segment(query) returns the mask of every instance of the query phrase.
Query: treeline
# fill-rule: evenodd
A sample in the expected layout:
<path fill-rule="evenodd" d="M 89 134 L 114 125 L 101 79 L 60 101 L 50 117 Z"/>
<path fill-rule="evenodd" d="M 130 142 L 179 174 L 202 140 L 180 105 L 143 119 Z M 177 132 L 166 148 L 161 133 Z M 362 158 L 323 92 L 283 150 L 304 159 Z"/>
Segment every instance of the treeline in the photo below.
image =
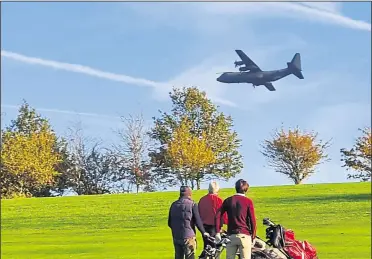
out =
<path fill-rule="evenodd" d="M 70 128 L 67 136 L 57 136 L 48 120 L 40 115 L 25 100 L 20 108 L 18 115 L 8 126 L 1 130 L 1 198 L 28 197 L 44 197 L 61 195 L 67 190 L 83 195 L 164 190 L 171 186 L 186 184 L 198 190 L 202 182 L 211 179 L 227 180 L 239 174 L 243 168 L 242 155 L 238 152 L 242 142 L 233 128 L 233 121 L 231 117 L 224 114 L 208 99 L 205 93 L 192 87 L 173 90 L 170 94 L 172 109 L 168 112 L 159 111 L 158 116 L 153 118 L 153 126 L 146 130 L 144 118 L 140 115 L 122 117 L 122 127 L 117 130 L 118 141 L 110 147 L 104 146 L 98 141 L 83 135 L 82 127 L 78 124 Z M 317 133 L 308 133 L 297 128 L 288 130 L 278 129 L 270 140 L 263 140 L 261 153 L 267 158 L 268 163 L 276 172 L 286 175 L 296 184 L 300 184 L 314 173 L 317 165 L 328 160 L 327 149 L 330 145 L 329 141 L 324 142 L 318 139 Z M 352 149 L 341 149 L 343 165 L 355 171 L 347 176 L 365 181 L 371 180 L 371 128 L 365 128 Z"/>

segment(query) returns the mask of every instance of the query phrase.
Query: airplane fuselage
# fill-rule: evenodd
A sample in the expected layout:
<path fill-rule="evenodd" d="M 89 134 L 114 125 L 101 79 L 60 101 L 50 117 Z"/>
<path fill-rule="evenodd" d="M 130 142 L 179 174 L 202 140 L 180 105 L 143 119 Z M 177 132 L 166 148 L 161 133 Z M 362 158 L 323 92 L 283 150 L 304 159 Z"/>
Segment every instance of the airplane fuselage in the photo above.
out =
<path fill-rule="evenodd" d="M 246 72 L 228 72 L 222 73 L 220 77 L 217 78 L 217 81 L 224 83 L 251 83 L 256 86 L 266 84 L 264 83 L 276 81 L 287 76 L 291 74 L 291 73 L 288 68 L 284 68 L 284 69 L 269 71 Z"/>

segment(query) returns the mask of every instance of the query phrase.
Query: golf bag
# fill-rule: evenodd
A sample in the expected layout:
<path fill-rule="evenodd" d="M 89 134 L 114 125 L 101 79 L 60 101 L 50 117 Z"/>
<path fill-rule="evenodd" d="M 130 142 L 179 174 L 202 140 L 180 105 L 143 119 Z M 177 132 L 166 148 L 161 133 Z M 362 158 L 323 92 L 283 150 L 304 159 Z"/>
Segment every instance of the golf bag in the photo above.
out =
<path fill-rule="evenodd" d="M 218 242 L 216 242 L 214 237 L 210 237 L 208 238 L 212 245 L 208 244 L 204 250 L 204 256 L 200 256 L 199 259 L 215 259 L 219 255 L 221 255 L 227 244 L 231 242 L 225 231 L 221 235 L 221 240 Z M 266 244 L 265 241 L 256 238 L 252 248 L 252 252 L 251 259 L 264 259 L 268 258 L 273 259 L 287 259 L 287 257 L 278 257 L 276 253 L 280 254 L 280 252 L 275 253 L 275 248 L 269 249 L 265 248 Z M 236 259 L 241 259 L 240 254 L 238 250 L 236 254 Z"/>
<path fill-rule="evenodd" d="M 210 244 L 206 245 L 205 249 L 204 250 L 204 256 L 199 256 L 199 259 L 214 259 L 219 255 L 221 255 L 223 250 L 225 249 L 227 244 L 231 242 L 226 232 L 222 232 L 221 235 L 221 240 L 218 242 L 216 242 L 215 237 L 208 237 L 209 242 L 210 240 L 211 246 Z M 239 252 L 237 252 L 237 259 L 240 259 Z"/>
<path fill-rule="evenodd" d="M 274 223 L 269 219 L 265 218 L 262 223 L 267 226 L 266 233 L 266 242 L 257 236 L 252 247 L 251 259 L 318 259 L 316 249 L 311 244 L 306 241 L 300 241 L 295 239 L 295 233 L 290 229 L 286 229 L 281 226 Z M 214 244 L 213 247 L 208 244 L 204 250 L 205 252 L 205 257 L 199 257 L 199 259 L 215 259 L 217 255 L 220 255 L 225 248 L 227 244 L 231 242 L 227 234 L 224 231 L 221 235 L 221 240 L 217 243 L 214 237 L 209 237 L 209 241 Z M 238 251 L 235 258 L 240 259 L 240 255 Z"/>
<path fill-rule="evenodd" d="M 266 235 L 267 241 L 265 242 L 269 249 L 265 249 L 262 252 L 266 253 L 270 251 L 270 256 L 261 258 L 269 258 L 298 259 L 318 259 L 316 250 L 311 244 L 306 241 L 300 241 L 295 239 L 295 233 L 290 229 L 284 229 L 281 225 L 273 223 L 270 219 L 266 218 L 263 220 L 263 224 L 267 227 L 266 231 Z M 272 257 L 275 253 L 278 257 Z M 262 259 L 259 257 L 254 259 Z M 254 258 L 252 255 L 252 259 Z"/>

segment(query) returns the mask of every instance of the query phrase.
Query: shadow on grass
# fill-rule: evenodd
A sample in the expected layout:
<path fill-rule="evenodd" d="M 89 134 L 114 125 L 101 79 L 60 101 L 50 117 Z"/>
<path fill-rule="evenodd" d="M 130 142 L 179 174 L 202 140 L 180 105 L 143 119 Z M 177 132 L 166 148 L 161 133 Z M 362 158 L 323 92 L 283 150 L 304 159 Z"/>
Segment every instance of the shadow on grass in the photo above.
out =
<path fill-rule="evenodd" d="M 274 200 L 270 203 L 276 203 L 281 202 L 288 203 L 315 202 L 313 203 L 323 202 L 327 203 L 334 202 L 358 202 L 371 201 L 371 194 L 365 193 L 361 194 L 335 194 L 331 195 L 311 196 L 300 196 L 296 197 L 280 198 Z"/>

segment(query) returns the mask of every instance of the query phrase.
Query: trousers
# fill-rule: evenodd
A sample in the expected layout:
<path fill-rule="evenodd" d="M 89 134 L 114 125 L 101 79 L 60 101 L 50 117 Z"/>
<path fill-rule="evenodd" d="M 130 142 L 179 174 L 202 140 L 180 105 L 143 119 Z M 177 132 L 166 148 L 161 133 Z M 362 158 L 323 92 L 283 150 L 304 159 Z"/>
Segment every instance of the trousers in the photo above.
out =
<path fill-rule="evenodd" d="M 192 237 L 187 239 L 181 240 L 173 240 L 174 247 L 175 251 L 175 259 L 195 259 L 196 241 L 196 237 Z"/>
<path fill-rule="evenodd" d="M 239 249 L 241 259 L 251 259 L 252 241 L 251 236 L 243 234 L 233 234 L 229 236 L 231 243 L 227 244 L 226 249 L 226 259 L 235 259 L 236 254 Z"/>

